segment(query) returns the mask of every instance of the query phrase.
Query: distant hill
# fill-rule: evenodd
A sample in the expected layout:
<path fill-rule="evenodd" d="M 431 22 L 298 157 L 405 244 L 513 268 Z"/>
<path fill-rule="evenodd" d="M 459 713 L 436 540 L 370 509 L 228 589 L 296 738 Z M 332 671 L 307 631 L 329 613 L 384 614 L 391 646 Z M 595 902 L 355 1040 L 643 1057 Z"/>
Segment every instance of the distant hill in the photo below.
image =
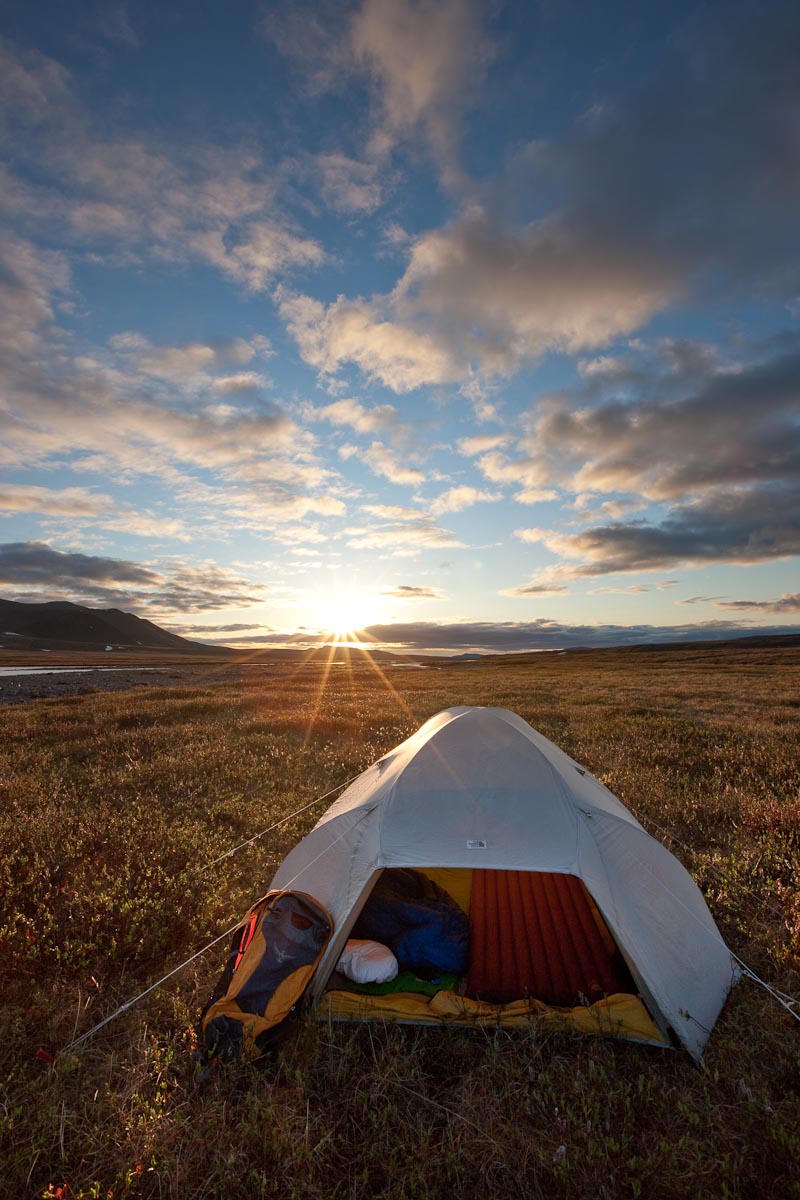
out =
<path fill-rule="evenodd" d="M 66 601 L 42 603 L 21 603 L 0 598 L 0 648 L 20 650 L 69 650 L 96 651 L 111 647 L 128 651 L 161 649 L 196 654 L 230 656 L 231 652 L 227 647 L 214 647 L 191 641 L 163 629 L 150 621 L 118 609 L 93 609 Z"/>

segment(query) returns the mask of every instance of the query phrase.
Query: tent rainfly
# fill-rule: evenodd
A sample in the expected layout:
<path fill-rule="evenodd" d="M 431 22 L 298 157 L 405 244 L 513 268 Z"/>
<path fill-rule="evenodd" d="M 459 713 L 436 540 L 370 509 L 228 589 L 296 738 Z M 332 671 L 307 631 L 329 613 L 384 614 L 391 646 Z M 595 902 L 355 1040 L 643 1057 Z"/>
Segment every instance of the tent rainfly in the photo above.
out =
<path fill-rule="evenodd" d="M 432 1024 L 518 1026 L 536 1019 L 662 1046 L 682 1045 L 697 1062 L 728 994 L 740 972 L 691 876 L 602 783 L 516 714 L 500 708 L 453 707 L 431 718 L 415 734 L 360 775 L 283 861 L 266 896 L 253 907 L 235 933 L 227 966 L 202 1019 L 209 1052 L 258 1055 L 302 997 L 324 1019 L 377 1019 Z M 394 945 L 399 971 L 394 981 L 359 986 L 336 969 L 349 938 L 374 937 L 375 928 L 390 929 L 393 903 L 400 920 L 429 939 L 419 954 L 395 931 Z M 454 974 L 451 949 L 443 944 L 455 927 L 463 941 L 463 956 Z"/>

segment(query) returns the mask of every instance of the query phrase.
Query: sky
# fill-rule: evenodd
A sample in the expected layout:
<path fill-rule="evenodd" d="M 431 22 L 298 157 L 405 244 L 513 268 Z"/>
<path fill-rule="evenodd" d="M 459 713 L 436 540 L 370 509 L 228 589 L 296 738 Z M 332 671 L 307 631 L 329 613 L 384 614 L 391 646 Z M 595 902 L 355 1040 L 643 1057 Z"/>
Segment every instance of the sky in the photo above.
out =
<path fill-rule="evenodd" d="M 6 0 L 0 20 L 0 212 L 0 594 L 7 599 L 120 607 L 193 639 L 248 647 L 307 646 L 342 636 L 402 651 L 512 651 L 800 630 L 800 8 L 792 3 L 654 4 L 560 0 L 361 0 L 306 3 Z"/>

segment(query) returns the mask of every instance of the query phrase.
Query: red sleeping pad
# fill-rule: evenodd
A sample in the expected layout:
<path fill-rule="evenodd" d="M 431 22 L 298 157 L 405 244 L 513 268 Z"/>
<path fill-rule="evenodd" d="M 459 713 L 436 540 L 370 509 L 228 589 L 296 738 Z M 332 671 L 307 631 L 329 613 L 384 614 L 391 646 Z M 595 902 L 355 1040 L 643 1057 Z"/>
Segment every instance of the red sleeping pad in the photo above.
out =
<path fill-rule="evenodd" d="M 607 929 L 598 923 L 602 919 L 593 907 L 581 880 L 571 875 L 520 871 L 474 870 L 470 911 L 470 964 L 466 995 L 500 1004 L 529 996 L 560 1007 L 595 1001 L 615 992 L 636 993 L 632 978 Z"/>

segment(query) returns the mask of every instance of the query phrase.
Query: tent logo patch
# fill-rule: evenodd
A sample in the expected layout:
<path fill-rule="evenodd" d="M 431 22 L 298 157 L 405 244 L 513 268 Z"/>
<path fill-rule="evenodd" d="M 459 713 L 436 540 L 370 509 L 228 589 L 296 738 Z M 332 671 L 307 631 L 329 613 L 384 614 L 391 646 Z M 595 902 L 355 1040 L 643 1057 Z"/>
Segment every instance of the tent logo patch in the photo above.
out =
<path fill-rule="evenodd" d="M 483 839 L 473 839 L 467 841 L 467 849 L 472 850 L 486 849 L 488 845 L 487 841 Z"/>

